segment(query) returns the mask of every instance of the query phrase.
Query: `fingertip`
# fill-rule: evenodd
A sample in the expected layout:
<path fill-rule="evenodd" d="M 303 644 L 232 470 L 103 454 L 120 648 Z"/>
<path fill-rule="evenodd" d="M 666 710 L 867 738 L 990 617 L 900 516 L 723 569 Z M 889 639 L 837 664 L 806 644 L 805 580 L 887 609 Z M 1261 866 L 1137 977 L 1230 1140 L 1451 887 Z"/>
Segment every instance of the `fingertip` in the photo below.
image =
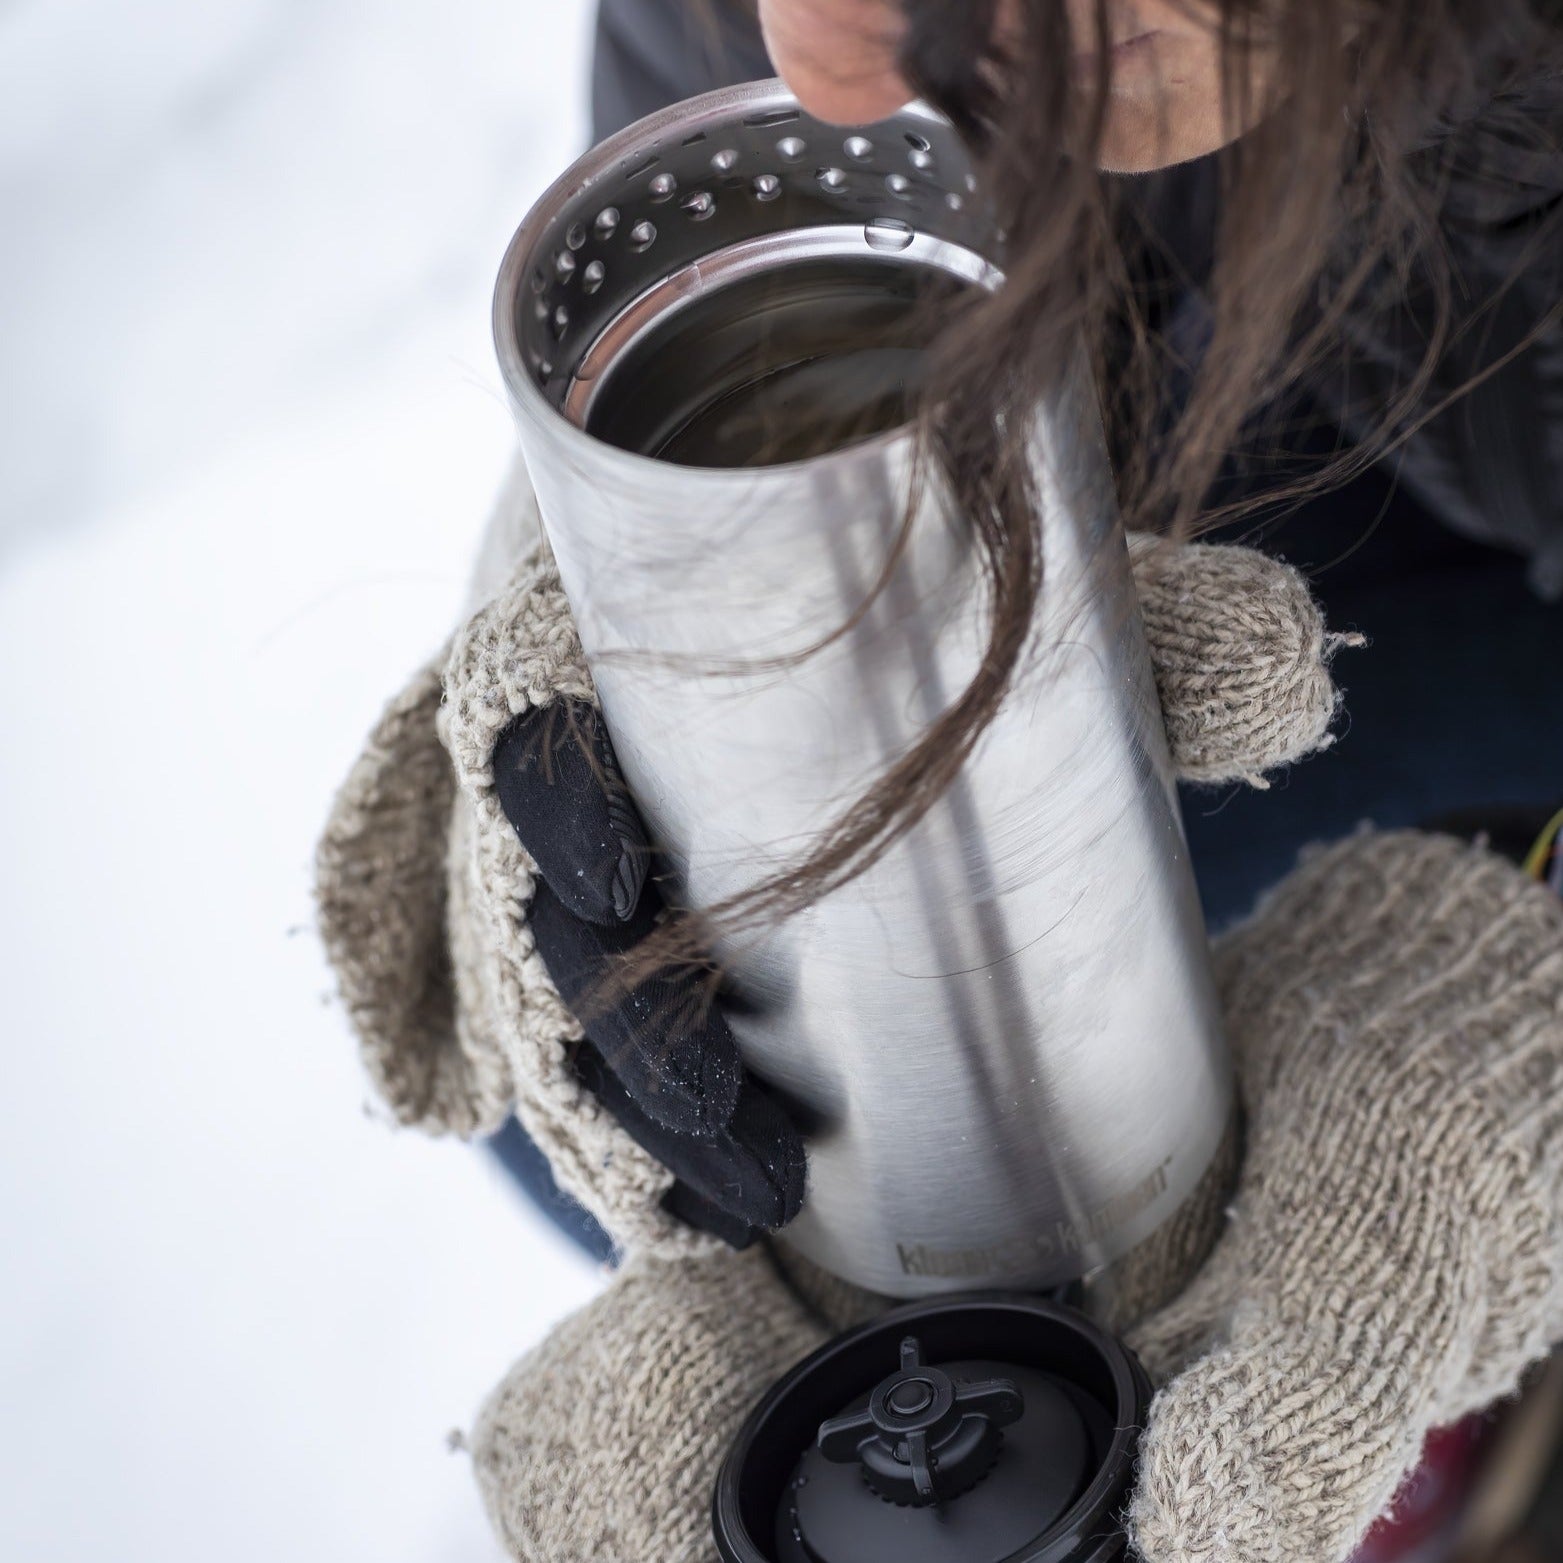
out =
<path fill-rule="evenodd" d="M 759 1235 L 759 1230 L 740 1217 L 732 1214 L 680 1179 L 675 1181 L 663 1197 L 662 1206 L 670 1214 L 694 1228 L 716 1237 L 735 1250 L 741 1251 L 751 1247 Z"/>
<path fill-rule="evenodd" d="M 728 1126 L 737 1110 L 744 1074 L 736 1042 L 720 1012 L 713 1011 L 702 1055 L 699 1082 L 701 1127 L 705 1132 L 714 1133 Z"/>
<path fill-rule="evenodd" d="M 744 1214 L 754 1225 L 773 1231 L 786 1226 L 799 1214 L 806 1194 L 807 1160 L 802 1137 L 780 1102 L 750 1077 L 746 1076 L 731 1130 L 733 1139 L 752 1159 L 759 1177 L 747 1180 L 748 1201 Z"/>
<path fill-rule="evenodd" d="M 591 749 L 597 760 L 596 780 L 600 789 L 608 830 L 619 851 L 608 883 L 605 909 L 622 923 L 632 919 L 641 903 L 652 861 L 649 834 L 619 764 L 617 754 L 599 710 L 590 706 L 581 713 L 589 725 Z"/>
<path fill-rule="evenodd" d="M 784 1120 L 785 1133 L 779 1145 L 779 1153 L 781 1177 L 779 1181 L 780 1203 L 780 1217 L 777 1227 L 788 1225 L 800 1212 L 806 1195 L 807 1181 L 807 1159 L 802 1137 L 790 1122 Z"/>
<path fill-rule="evenodd" d="M 824 78 L 811 78 L 794 87 L 794 94 L 808 113 L 828 125 L 842 127 L 874 124 L 890 117 L 915 100 L 916 95 L 897 72 L 887 71 L 871 78 L 857 78 L 837 81 Z"/>
<path fill-rule="evenodd" d="M 884 0 L 760 0 L 759 15 L 766 48 L 779 75 L 807 112 L 828 124 L 841 126 L 867 124 L 889 117 L 916 96 L 898 70 L 897 59 L 907 22 L 899 6 Z"/>

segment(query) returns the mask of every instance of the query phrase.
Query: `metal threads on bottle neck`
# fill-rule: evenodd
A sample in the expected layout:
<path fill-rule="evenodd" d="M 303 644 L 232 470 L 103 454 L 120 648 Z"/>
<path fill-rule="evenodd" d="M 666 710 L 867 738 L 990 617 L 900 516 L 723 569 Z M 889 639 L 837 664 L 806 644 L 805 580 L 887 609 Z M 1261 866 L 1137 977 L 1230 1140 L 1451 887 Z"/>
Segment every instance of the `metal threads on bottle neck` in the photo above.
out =
<path fill-rule="evenodd" d="M 502 366 L 513 396 L 536 392 L 580 427 L 592 428 L 592 407 L 619 366 L 636 361 L 635 349 L 677 312 L 719 292 L 743 287 L 760 277 L 855 268 L 863 291 L 895 289 L 874 276 L 913 270 L 962 285 L 995 286 L 999 279 L 992 226 L 983 219 L 967 154 L 941 117 L 913 106 L 888 124 L 858 130 L 829 127 L 808 117 L 781 89 L 746 88 L 704 99 L 698 113 L 673 109 L 603 144 L 545 197 L 508 254 L 496 298 L 495 325 Z M 700 340 L 701 332 L 690 331 L 679 346 Z"/>

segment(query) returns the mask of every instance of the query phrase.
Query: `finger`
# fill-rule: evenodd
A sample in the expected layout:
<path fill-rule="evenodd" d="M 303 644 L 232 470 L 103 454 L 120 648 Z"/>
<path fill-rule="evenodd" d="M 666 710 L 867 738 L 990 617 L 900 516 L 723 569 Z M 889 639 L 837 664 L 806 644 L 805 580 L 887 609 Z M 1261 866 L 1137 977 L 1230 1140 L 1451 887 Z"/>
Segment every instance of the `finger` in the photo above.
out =
<path fill-rule="evenodd" d="M 1134 576 L 1174 764 L 1182 780 L 1198 783 L 1245 781 L 1264 787 L 1263 773 L 1300 760 L 1332 744 L 1330 728 L 1341 702 L 1329 671 L 1333 655 L 1343 646 L 1364 644 L 1361 635 L 1329 635 L 1304 577 L 1292 567 L 1253 548 L 1207 544 L 1180 545 L 1138 534 L 1130 541 Z"/>
<path fill-rule="evenodd" d="M 652 977 L 625 993 L 615 991 L 613 974 L 618 961 L 651 933 L 661 909 L 660 896 L 650 887 L 628 921 L 606 925 L 576 917 L 545 882 L 538 885 L 529 916 L 537 947 L 564 1002 L 575 1011 L 603 1060 L 647 1116 L 677 1134 L 706 1133 L 729 1123 L 738 1099 L 741 1072 L 737 1047 L 728 1024 L 700 974 Z"/>
<path fill-rule="evenodd" d="M 794 1218 L 801 1207 L 805 1189 L 806 1160 L 802 1139 L 779 1102 L 751 1077 L 745 1076 L 731 1117 L 726 1127 L 704 1135 L 681 1135 L 648 1117 L 589 1043 L 578 1051 L 578 1073 L 629 1134 L 699 1197 L 741 1227 L 776 1230 Z M 699 1216 L 700 1204 L 676 1193 L 671 1196 L 674 1213 Z"/>
<path fill-rule="evenodd" d="M 915 96 L 899 71 L 898 52 L 906 27 L 900 6 L 888 0 L 760 0 L 759 15 L 767 50 L 777 71 L 806 110 L 829 123 L 846 124 L 871 122 L 892 114 Z"/>
<path fill-rule="evenodd" d="M 576 916 L 598 923 L 620 922 L 633 915 L 644 885 L 650 857 L 647 833 L 619 769 L 604 722 L 595 707 L 582 702 L 558 701 L 525 713 L 507 728 L 494 747 L 493 772 L 501 808 L 552 891 Z"/>

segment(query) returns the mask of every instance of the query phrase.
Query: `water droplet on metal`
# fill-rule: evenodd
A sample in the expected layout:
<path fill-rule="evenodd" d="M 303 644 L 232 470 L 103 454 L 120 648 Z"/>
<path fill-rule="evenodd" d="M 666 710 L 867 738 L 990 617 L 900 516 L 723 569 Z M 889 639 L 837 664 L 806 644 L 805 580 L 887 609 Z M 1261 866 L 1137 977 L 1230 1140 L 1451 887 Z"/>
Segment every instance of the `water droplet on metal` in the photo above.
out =
<path fill-rule="evenodd" d="M 802 157 L 806 150 L 806 146 L 801 138 L 794 136 L 788 136 L 780 139 L 776 145 L 776 150 L 781 157 L 789 161 L 795 161 Z"/>
<path fill-rule="evenodd" d="M 637 252 L 645 251 L 655 240 L 657 231 L 654 225 L 649 221 L 643 220 L 634 225 L 628 233 L 632 248 Z"/>
<path fill-rule="evenodd" d="M 862 162 L 872 156 L 874 150 L 873 143 L 864 136 L 855 135 L 847 138 L 844 143 L 844 150 L 849 157 Z"/>
<path fill-rule="evenodd" d="M 757 198 L 762 201 L 769 201 L 777 198 L 781 192 L 781 181 L 775 174 L 765 173 L 757 176 L 753 183 L 753 189 Z"/>
<path fill-rule="evenodd" d="M 817 170 L 816 179 L 823 188 L 831 192 L 838 192 L 844 188 L 848 178 L 841 169 L 833 167 L 824 167 Z"/>
<path fill-rule="evenodd" d="M 906 198 L 911 188 L 911 184 L 907 176 L 896 173 L 892 173 L 886 177 L 885 184 L 890 193 L 899 198 Z"/>
<path fill-rule="evenodd" d="M 736 150 L 729 148 L 716 152 L 711 159 L 711 166 L 717 173 L 724 173 L 730 171 L 738 161 L 739 155 Z"/>
<path fill-rule="evenodd" d="M 682 203 L 682 207 L 693 220 L 701 221 L 711 216 L 715 208 L 715 200 L 709 191 L 699 191 L 691 194 Z"/>
<path fill-rule="evenodd" d="M 593 294 L 600 288 L 605 276 L 605 269 L 601 260 L 592 260 L 585 268 L 582 274 L 582 286 L 584 293 Z"/>
<path fill-rule="evenodd" d="M 620 220 L 619 210 L 615 207 L 609 206 L 600 211 L 594 220 L 594 228 L 599 237 L 607 238 L 615 232 Z"/>
<path fill-rule="evenodd" d="M 677 179 L 670 172 L 662 172 L 652 178 L 648 187 L 652 199 L 656 201 L 664 201 L 668 199 L 677 191 Z"/>
<path fill-rule="evenodd" d="M 888 217 L 876 217 L 864 226 L 864 239 L 871 248 L 884 252 L 899 252 L 909 247 L 916 235 L 911 225 L 899 219 Z"/>
<path fill-rule="evenodd" d="M 584 225 L 578 222 L 569 228 L 566 238 L 566 242 L 570 250 L 574 251 L 582 248 L 586 241 L 587 234 Z"/>

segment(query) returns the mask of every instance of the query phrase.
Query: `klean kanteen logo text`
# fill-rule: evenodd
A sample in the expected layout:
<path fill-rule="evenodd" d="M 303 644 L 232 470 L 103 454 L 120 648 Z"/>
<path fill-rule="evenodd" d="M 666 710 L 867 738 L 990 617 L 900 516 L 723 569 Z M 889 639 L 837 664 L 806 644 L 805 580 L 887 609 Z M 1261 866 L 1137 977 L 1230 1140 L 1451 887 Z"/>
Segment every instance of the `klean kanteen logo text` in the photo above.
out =
<path fill-rule="evenodd" d="M 1155 1203 L 1166 1191 L 1170 1157 L 1137 1186 L 1072 1220 L 1059 1218 L 1041 1230 L 991 1245 L 950 1249 L 935 1247 L 923 1242 L 896 1243 L 902 1273 L 911 1276 L 944 1277 L 975 1277 L 1024 1275 L 1065 1256 L 1078 1254 L 1089 1245 L 1098 1244 Z"/>

